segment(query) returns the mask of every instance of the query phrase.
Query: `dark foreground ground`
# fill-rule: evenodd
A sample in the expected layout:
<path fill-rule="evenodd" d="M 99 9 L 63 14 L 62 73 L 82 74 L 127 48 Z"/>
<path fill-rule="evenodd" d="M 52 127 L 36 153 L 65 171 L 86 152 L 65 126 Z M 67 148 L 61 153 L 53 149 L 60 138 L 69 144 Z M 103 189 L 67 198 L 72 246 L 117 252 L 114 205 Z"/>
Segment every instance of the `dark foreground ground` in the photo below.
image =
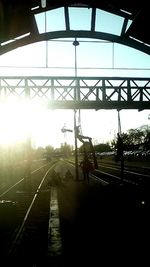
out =
<path fill-rule="evenodd" d="M 64 267 L 87 266 L 95 267 L 96 266 L 142 266 L 150 266 L 150 199 L 149 188 L 145 188 L 144 190 L 123 184 L 117 184 L 103 185 L 90 180 L 90 184 L 81 180 L 79 182 L 72 179 L 57 186 L 57 190 L 60 225 L 60 231 L 61 243 L 58 242 L 59 238 L 57 230 L 53 237 L 54 254 L 48 258 L 42 255 L 37 255 L 41 252 L 35 250 L 35 258 L 41 258 L 34 264 L 26 264 L 31 261 L 27 258 L 25 249 L 23 255 L 18 256 L 19 265 L 13 264 L 10 260 L 8 265 L 4 262 L 0 262 L 0 266 L 40 267 Z M 47 241 L 47 226 L 45 226 L 45 238 L 42 237 L 40 241 L 41 245 L 41 251 Z M 32 257 L 32 246 L 30 247 Z M 55 226 L 53 230 L 55 231 Z"/>
<path fill-rule="evenodd" d="M 71 181 L 58 188 L 58 195 L 62 243 L 62 256 L 55 259 L 52 266 L 93 266 L 132 266 L 149 266 L 150 262 L 149 251 L 150 234 L 149 201 L 147 196 L 149 193 L 147 188 L 146 198 L 139 190 L 123 185 L 115 185 L 103 186 L 90 182 L 90 184 L 79 181 Z"/>

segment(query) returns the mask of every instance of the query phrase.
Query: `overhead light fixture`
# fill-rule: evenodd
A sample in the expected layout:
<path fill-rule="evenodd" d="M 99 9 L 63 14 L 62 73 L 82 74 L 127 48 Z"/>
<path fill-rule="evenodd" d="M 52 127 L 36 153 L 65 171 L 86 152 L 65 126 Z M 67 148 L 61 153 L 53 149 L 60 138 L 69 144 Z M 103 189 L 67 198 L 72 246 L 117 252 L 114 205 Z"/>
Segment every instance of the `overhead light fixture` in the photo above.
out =
<path fill-rule="evenodd" d="M 46 0 L 41 0 L 41 6 L 42 8 L 46 8 Z"/>
<path fill-rule="evenodd" d="M 10 40 L 3 42 L 0 44 L 2 46 L 4 46 L 11 43 L 15 41 L 14 39 L 10 39 Z"/>
<path fill-rule="evenodd" d="M 144 42 L 140 40 L 131 36 L 128 37 L 140 43 L 142 43 Z"/>
<path fill-rule="evenodd" d="M 18 40 L 19 40 L 26 37 L 30 35 L 30 32 L 29 32 L 27 33 L 26 33 L 15 38 L 13 39 Z"/>
<path fill-rule="evenodd" d="M 75 37 L 75 41 L 73 43 L 74 46 L 78 46 L 79 44 L 79 43 L 76 39 Z"/>
<path fill-rule="evenodd" d="M 37 9 L 41 6 L 34 6 L 36 7 L 32 7 L 31 10 L 32 11 Z"/>
<path fill-rule="evenodd" d="M 132 13 L 128 11 L 121 9 L 119 10 L 129 15 L 132 15 Z"/>

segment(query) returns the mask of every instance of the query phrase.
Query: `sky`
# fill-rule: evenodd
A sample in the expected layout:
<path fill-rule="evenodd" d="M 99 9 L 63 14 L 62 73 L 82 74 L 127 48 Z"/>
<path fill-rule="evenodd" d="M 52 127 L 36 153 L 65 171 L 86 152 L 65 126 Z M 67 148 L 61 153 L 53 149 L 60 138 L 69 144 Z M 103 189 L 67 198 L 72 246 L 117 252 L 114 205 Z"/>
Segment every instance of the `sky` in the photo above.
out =
<path fill-rule="evenodd" d="M 66 142 L 71 145 L 74 145 L 74 133 L 68 132 L 65 135 L 61 130 L 63 126 L 74 131 L 74 115 L 73 110 L 48 110 L 42 107 L 31 106 L 27 107 L 26 103 L 8 103 L 7 105 L 1 104 L 0 111 L 1 109 L 0 140 L 0 144 L 11 144 L 25 139 L 27 135 L 28 129 L 30 129 L 33 145 L 36 147 L 52 144 L 55 148 Z M 10 75 L 11 76 L 31 75 L 68 76 L 75 76 L 75 48 L 73 44 L 74 39 L 66 38 L 67 39 L 50 40 L 46 42 L 44 41 L 18 48 L 1 56 L 0 57 L 0 76 Z M 114 43 L 102 40 L 84 39 L 80 39 L 77 48 L 77 76 L 94 76 L 143 77 L 149 77 L 150 71 L 150 59 L 148 55 L 129 47 Z M 81 110 L 81 127 L 83 135 L 92 137 L 93 143 L 96 144 L 109 141 L 113 139 L 118 131 L 118 112 L 115 110 Z M 142 125 L 150 123 L 148 119 L 149 110 L 137 111 L 139 110 L 121 110 L 120 113 L 122 132 L 126 132 L 128 129 L 140 127 Z M 63 19 L 62 8 L 55 11 L 46 13 L 36 16 L 36 20 L 41 33 L 45 31 L 45 16 L 47 21 L 46 27 L 46 31 L 56 30 L 64 26 L 61 20 Z M 107 13 L 103 11 L 102 13 L 97 15 L 96 26 L 96 30 L 100 30 L 110 32 L 113 30 L 116 35 L 121 29 L 119 26 L 122 22 L 120 18 L 114 19 L 111 14 L 108 20 Z M 90 10 L 84 12 L 82 11 L 82 21 L 75 19 L 81 17 L 75 9 L 69 11 L 71 18 L 70 26 L 74 29 L 80 29 L 82 24 L 84 29 L 88 29 L 90 26 L 89 22 Z M 58 15 L 60 19 L 55 19 Z M 114 27 L 111 27 L 112 23 L 114 23 Z M 49 20 L 50 15 L 53 19 Z"/>

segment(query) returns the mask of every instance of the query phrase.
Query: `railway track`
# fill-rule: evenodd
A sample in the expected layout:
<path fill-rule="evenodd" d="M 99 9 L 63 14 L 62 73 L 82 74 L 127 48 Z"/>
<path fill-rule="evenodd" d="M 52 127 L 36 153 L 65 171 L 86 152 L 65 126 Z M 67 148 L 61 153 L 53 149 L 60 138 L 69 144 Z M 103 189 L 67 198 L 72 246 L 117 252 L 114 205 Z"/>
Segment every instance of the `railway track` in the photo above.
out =
<path fill-rule="evenodd" d="M 131 182 L 130 176 L 141 177 L 141 174 L 137 175 L 137 173 L 126 169 L 124 180 L 125 187 L 120 187 L 122 180 L 118 166 L 102 165 L 96 170 L 91 173 L 90 184 L 83 183 L 81 175 L 80 183 L 76 183 L 74 178 L 75 168 L 74 162 L 60 160 L 52 164 L 48 163 L 32 171 L 32 178 L 29 190 L 21 190 L 24 178 L 9 187 L 1 193 L 0 198 L 3 202 L 0 207 L 1 225 L 0 229 L 1 241 L 1 253 L 4 266 L 9 266 L 13 264 L 16 266 L 47 266 L 47 264 L 54 266 L 70 266 L 68 255 L 72 255 L 74 259 L 78 259 L 86 253 L 81 244 L 90 240 L 92 245 L 90 253 L 95 253 L 94 249 L 97 250 L 96 245 L 92 242 L 101 237 L 100 246 L 103 251 L 102 239 L 104 241 L 106 235 L 100 235 L 101 228 L 108 230 L 107 228 L 112 216 L 118 216 L 117 211 L 123 206 L 127 207 L 129 211 L 136 208 L 139 203 L 141 207 L 146 200 L 141 193 L 146 191 L 141 191 L 141 187 L 137 182 Z M 73 178 L 69 184 L 64 178 L 67 168 L 71 171 Z M 59 265 L 63 255 L 65 258 L 65 265 Z M 126 220 L 126 209 L 123 208 L 122 215 Z M 82 223 L 88 224 L 83 231 Z M 94 234 L 89 233 L 89 226 Z M 88 240 L 85 236 L 87 230 L 88 231 Z M 149 176 L 142 176 L 146 179 L 149 180 Z M 113 226 L 117 232 L 116 225 Z M 87 245 L 84 245 L 88 251 Z M 77 239 L 81 238 L 82 242 Z M 118 206 L 118 199 L 120 202 Z"/>
<path fill-rule="evenodd" d="M 150 169 L 145 167 L 139 168 L 141 167 L 130 165 L 132 166 L 125 166 L 123 173 L 123 177 L 122 175 L 120 163 L 100 162 L 99 161 L 98 168 L 99 169 L 96 169 L 90 173 L 90 180 L 102 184 L 100 185 L 112 186 L 116 187 L 117 186 L 122 186 L 124 187 L 127 194 L 130 194 L 131 197 L 135 198 L 135 202 L 141 205 L 142 204 L 150 205 Z M 72 161 L 68 161 L 72 164 L 74 164 L 74 162 Z"/>
<path fill-rule="evenodd" d="M 24 178 L 21 179 L 16 183 L 5 190 L 0 196 L 1 201 L 0 204 L 0 216 L 2 219 L 0 225 L 1 241 L 0 243 L 3 260 L 6 266 L 13 262 L 14 262 L 15 266 L 30 266 L 29 264 L 33 263 L 32 267 L 41 258 L 46 259 L 45 255 L 47 251 L 48 241 L 47 231 L 48 231 L 47 227 L 49 220 L 49 215 L 50 195 L 51 191 L 48 187 L 48 182 L 50 178 L 50 172 L 54 167 L 56 163 L 55 162 L 50 164 L 46 164 L 37 169 L 32 171 L 32 175 L 31 180 L 29 186 L 26 190 L 20 190 L 20 188 L 24 188 L 23 184 L 24 182 Z M 41 243 L 43 244 L 42 246 L 38 245 Z"/>
<path fill-rule="evenodd" d="M 113 164 L 104 163 L 100 163 L 99 165 L 99 169 L 95 171 L 98 174 L 96 175 L 100 175 L 100 173 L 105 174 L 107 178 L 106 179 L 110 180 L 112 177 L 112 181 L 120 182 L 122 183 L 134 185 L 142 189 L 143 190 L 149 189 L 150 187 L 150 169 L 148 168 L 142 168 L 134 166 L 126 166 L 124 167 L 123 176 L 121 172 L 121 167 L 117 165 Z"/>
<path fill-rule="evenodd" d="M 150 168 L 134 166 L 135 165 L 128 166 L 128 165 L 124 167 L 123 176 L 122 178 L 122 176 L 120 163 L 100 162 L 99 160 L 98 165 L 98 169 L 95 169 L 92 173 L 90 178 L 95 177 L 97 181 L 102 181 L 107 183 L 112 182 L 120 183 L 124 182 L 128 184 L 132 184 L 139 185 L 146 183 L 149 183 L 150 179 Z M 71 164 L 75 164 L 73 160 L 69 161 L 67 161 Z"/>

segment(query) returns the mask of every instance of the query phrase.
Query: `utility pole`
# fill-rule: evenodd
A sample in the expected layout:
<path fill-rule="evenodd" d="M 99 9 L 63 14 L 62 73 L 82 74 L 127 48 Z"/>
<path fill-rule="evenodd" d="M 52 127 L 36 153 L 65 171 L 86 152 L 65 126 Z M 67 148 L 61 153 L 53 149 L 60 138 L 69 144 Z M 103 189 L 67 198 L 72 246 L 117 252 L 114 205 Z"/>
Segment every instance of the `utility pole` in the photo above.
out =
<path fill-rule="evenodd" d="M 121 136 L 121 124 L 120 115 L 120 111 L 118 109 L 118 132 Z"/>
<path fill-rule="evenodd" d="M 25 170 L 25 174 L 24 183 L 25 189 L 29 194 L 31 191 L 31 171 L 32 157 L 32 153 L 31 136 L 31 132 L 30 125 L 28 122 L 27 126 L 27 130 L 26 145 L 26 157 Z M 31 104 L 30 101 L 30 90 L 26 79 L 25 81 L 26 85 L 25 94 L 26 100 L 29 105 Z"/>
<path fill-rule="evenodd" d="M 117 152 L 121 162 L 121 178 L 123 182 L 124 170 L 124 156 L 123 151 L 124 153 L 123 149 L 124 151 L 123 146 L 123 142 L 121 134 L 122 133 L 121 130 L 121 123 L 119 109 L 118 112 L 118 136 L 117 145 L 118 143 L 117 148 L 118 151 Z"/>
<path fill-rule="evenodd" d="M 77 111 L 75 109 L 74 111 L 74 129 L 75 145 L 75 165 L 76 181 L 80 180 L 79 179 L 78 163 L 78 154 L 77 139 L 77 130 L 76 115 Z M 76 39 L 75 37 L 75 42 L 74 40 L 73 44 L 75 48 L 75 79 L 77 76 L 77 53 L 76 49 L 79 44 L 79 43 Z M 76 81 L 75 96 L 75 100 L 77 96 L 77 79 Z"/>
<path fill-rule="evenodd" d="M 24 177 L 25 185 L 25 189 L 29 194 L 31 191 L 31 172 L 32 156 L 31 141 L 31 133 L 29 132 L 27 137 L 26 146 L 26 159 L 25 174 L 25 179 Z"/>

